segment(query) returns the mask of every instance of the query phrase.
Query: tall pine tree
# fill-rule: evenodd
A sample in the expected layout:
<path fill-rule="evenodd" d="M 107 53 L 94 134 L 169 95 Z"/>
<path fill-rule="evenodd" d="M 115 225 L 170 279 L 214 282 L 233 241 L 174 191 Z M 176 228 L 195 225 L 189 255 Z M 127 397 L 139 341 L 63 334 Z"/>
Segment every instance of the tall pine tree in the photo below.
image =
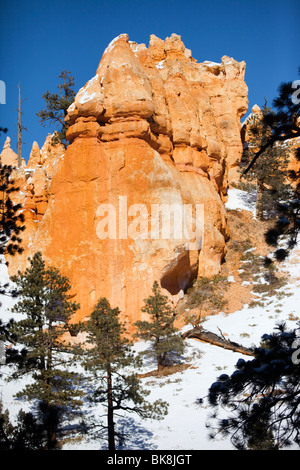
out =
<path fill-rule="evenodd" d="M 5 259 L 5 255 L 13 256 L 23 252 L 21 245 L 22 240 L 20 236 L 25 229 L 24 220 L 24 216 L 21 210 L 21 205 L 13 202 L 12 196 L 18 189 L 13 178 L 13 174 L 14 168 L 9 165 L 4 165 L 0 160 L 0 263 L 9 263 Z M 9 330 L 9 325 L 5 325 L 0 318 L 0 345 L 1 351 L 0 366 L 4 359 L 2 356 L 4 345 L 4 343 L 12 339 Z M 0 284 L 0 294 L 15 296 L 16 294 L 14 289 L 9 288 L 9 283 Z"/>
<path fill-rule="evenodd" d="M 244 179 L 256 189 L 256 215 L 259 220 L 273 218 L 278 215 L 278 205 L 285 203 L 290 197 L 292 189 L 288 177 L 288 165 L 289 161 L 287 152 L 282 146 L 274 143 L 274 145 L 266 148 L 260 157 L 244 176 Z M 253 114 L 248 132 L 247 147 L 244 152 L 243 159 L 244 163 L 248 164 L 254 157 L 257 151 L 266 144 L 271 135 L 271 130 L 265 121 L 264 117 L 273 113 L 272 109 L 265 104 L 261 113 Z"/>
<path fill-rule="evenodd" d="M 285 324 L 279 324 L 274 333 L 263 335 L 261 345 L 254 349 L 254 359 L 247 361 L 240 358 L 236 365 L 236 369 L 231 375 L 223 374 L 210 386 L 208 398 L 211 406 L 222 411 L 222 419 L 215 414 L 213 415 L 217 422 L 216 430 L 226 435 L 230 435 L 233 445 L 240 450 L 253 449 L 281 449 L 293 443 L 300 445 L 300 391 L 299 380 L 300 376 L 299 359 L 300 329 L 298 324 L 298 328 L 289 331 Z M 228 410 L 228 416 L 224 418 L 224 410 Z"/>
<path fill-rule="evenodd" d="M 79 308 L 79 304 L 72 301 L 69 294 L 70 286 L 68 279 L 60 274 L 58 269 L 54 267 L 46 267 L 41 253 L 37 252 L 30 260 L 30 265 L 23 273 L 19 273 L 11 279 L 16 285 L 20 299 L 13 309 L 14 313 L 20 314 L 22 318 L 11 325 L 11 330 L 15 337 L 18 345 L 24 349 L 9 348 L 7 352 L 7 363 L 16 363 L 19 367 L 12 376 L 12 379 L 29 373 L 34 381 L 16 395 L 32 401 L 38 401 L 40 413 L 44 413 L 47 430 L 47 449 L 55 448 L 57 441 L 57 434 L 60 418 L 81 405 L 81 392 L 76 387 L 80 382 L 81 378 L 79 374 L 71 369 L 77 349 L 64 336 L 75 328 L 70 324 L 72 316 Z"/>
<path fill-rule="evenodd" d="M 119 321 L 120 309 L 112 308 L 106 298 L 101 298 L 97 303 L 86 325 L 88 348 L 84 365 L 87 370 L 92 373 L 96 381 L 95 387 L 90 397 L 91 401 L 104 404 L 107 409 L 107 426 L 101 423 L 100 427 L 107 429 L 108 437 L 108 449 L 113 452 L 116 447 L 116 438 L 124 440 L 125 436 L 117 430 L 115 419 L 116 412 L 135 413 L 144 418 L 151 418 L 161 419 L 166 413 L 166 403 L 158 401 L 152 404 L 148 403 L 145 398 L 149 393 L 142 389 L 141 384 L 136 372 L 139 364 L 137 357 L 133 353 L 130 341 L 125 336 L 125 328 Z"/>
<path fill-rule="evenodd" d="M 41 124 L 44 125 L 47 121 L 58 126 L 53 137 L 53 142 L 60 142 L 66 145 L 66 132 L 67 128 L 64 119 L 66 117 L 68 108 L 73 102 L 75 98 L 74 83 L 74 78 L 69 71 L 62 71 L 59 77 L 60 82 L 57 88 L 59 89 L 59 93 L 51 93 L 48 91 L 42 96 L 45 100 L 45 108 L 37 113 L 37 115 L 40 119 Z"/>
<path fill-rule="evenodd" d="M 277 143 L 282 142 L 286 144 L 291 143 L 296 143 L 300 136 L 300 108 L 299 89 L 294 89 L 298 81 L 292 82 L 283 82 L 279 87 L 278 92 L 278 96 L 273 102 L 273 107 L 275 111 L 264 115 L 264 124 L 271 130 L 267 140 L 258 150 L 253 157 L 244 171 L 245 176 L 249 172 L 266 151 L 271 148 Z M 291 172 L 290 176 L 294 181 L 296 189 L 285 204 L 281 204 L 279 217 L 274 227 L 269 230 L 266 235 L 266 241 L 275 248 L 274 255 L 275 259 L 281 261 L 285 259 L 296 245 L 300 227 L 300 171 L 296 172 Z M 294 153 L 296 160 L 300 161 L 300 147 L 296 145 L 296 149 Z M 270 258 L 266 261 L 271 262 Z"/>
<path fill-rule="evenodd" d="M 152 289 L 153 295 L 151 295 L 144 301 L 145 305 L 141 310 L 149 315 L 149 320 L 145 320 L 136 322 L 135 325 L 137 329 L 136 337 L 151 342 L 151 349 L 145 352 L 155 357 L 158 370 L 160 370 L 166 365 L 167 359 L 171 359 L 172 356 L 181 355 L 184 351 L 184 341 L 180 335 L 174 325 L 175 313 L 169 304 L 167 297 L 162 294 L 157 281 L 155 281 Z"/>
<path fill-rule="evenodd" d="M 24 215 L 20 212 L 21 206 L 20 204 L 15 204 L 12 199 L 12 195 L 20 189 L 16 185 L 13 176 L 13 167 L 9 165 L 3 165 L 0 161 L 0 255 L 4 255 L 8 254 L 12 256 L 17 253 L 21 253 L 23 250 L 20 245 L 22 241 L 20 237 L 21 232 L 25 230 L 24 221 Z"/>

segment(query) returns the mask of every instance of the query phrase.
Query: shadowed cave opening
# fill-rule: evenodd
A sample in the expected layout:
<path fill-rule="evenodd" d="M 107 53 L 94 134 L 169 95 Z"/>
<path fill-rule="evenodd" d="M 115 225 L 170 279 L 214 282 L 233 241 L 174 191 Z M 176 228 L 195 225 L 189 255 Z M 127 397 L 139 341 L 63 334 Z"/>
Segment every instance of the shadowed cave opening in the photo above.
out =
<path fill-rule="evenodd" d="M 189 251 L 184 251 L 177 256 L 173 261 L 166 266 L 162 274 L 160 281 L 161 287 L 167 290 L 172 295 L 177 295 L 181 290 L 184 293 L 192 286 L 193 282 L 197 277 L 198 271 L 198 257 L 197 255 L 196 260 L 192 265 Z"/>

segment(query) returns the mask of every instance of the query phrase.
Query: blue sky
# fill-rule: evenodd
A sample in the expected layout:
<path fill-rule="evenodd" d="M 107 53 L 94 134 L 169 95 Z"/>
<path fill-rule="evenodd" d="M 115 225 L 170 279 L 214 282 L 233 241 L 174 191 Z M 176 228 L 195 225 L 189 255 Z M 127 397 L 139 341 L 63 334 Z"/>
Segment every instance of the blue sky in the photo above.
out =
<path fill-rule="evenodd" d="M 270 105 L 276 96 L 279 84 L 283 82 L 298 79 L 300 32 L 300 0 L 248 0 L 242 1 L 196 0 L 174 1 L 151 0 L 110 0 L 55 0 L 47 1 L 27 0 L 0 0 L 0 79 L 6 83 L 6 104 L 0 104 L 0 125 L 7 127 L 14 151 L 17 147 L 17 128 L 18 82 L 21 86 L 22 95 L 23 125 L 29 130 L 23 134 L 23 155 L 27 160 L 34 140 L 42 147 L 48 133 L 55 130 L 47 125 L 42 128 L 36 113 L 44 107 L 43 93 L 47 91 L 53 92 L 57 90 L 58 76 L 63 69 L 71 71 L 75 79 L 75 91 L 79 89 L 94 75 L 104 50 L 112 39 L 122 33 L 128 33 L 131 40 L 148 45 L 150 35 L 154 34 L 163 39 L 175 32 L 180 35 L 187 48 L 191 49 L 193 57 L 200 62 L 207 60 L 220 62 L 222 56 L 227 55 L 246 62 L 246 82 L 249 88 L 249 112 L 254 104 L 263 105 L 265 97 Z M 0 152 L 5 139 L 3 134 L 0 138 Z"/>

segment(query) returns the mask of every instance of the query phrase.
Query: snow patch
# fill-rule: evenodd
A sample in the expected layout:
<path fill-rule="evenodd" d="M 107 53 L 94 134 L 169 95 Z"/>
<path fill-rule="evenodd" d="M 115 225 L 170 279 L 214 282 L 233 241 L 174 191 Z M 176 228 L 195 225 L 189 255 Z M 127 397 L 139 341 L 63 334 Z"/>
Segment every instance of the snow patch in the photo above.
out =
<path fill-rule="evenodd" d="M 73 102 L 69 107 L 67 111 L 67 112 L 71 112 L 75 110 L 75 102 Z"/>
<path fill-rule="evenodd" d="M 221 63 L 219 63 L 211 61 L 205 61 L 204 60 L 203 65 L 209 66 L 207 67 L 221 66 Z"/>
<path fill-rule="evenodd" d="M 214 439 L 209 439 L 207 426 L 212 410 L 205 401 L 200 406 L 197 402 L 198 398 L 206 397 L 210 387 L 223 372 L 230 375 L 234 372 L 237 361 L 242 358 L 249 360 L 248 356 L 195 340 L 187 339 L 184 362 L 191 365 L 186 369 L 165 377 L 146 377 L 142 379 L 142 386 L 150 393 L 147 399 L 152 403 L 159 398 L 169 403 L 169 414 L 162 421 L 144 420 L 136 415 L 122 415 L 117 417 L 117 425 L 126 428 L 129 436 L 122 448 L 126 450 L 180 450 L 184 449 L 195 450 L 234 450 L 229 437 L 218 436 Z M 291 277 L 289 288 L 284 288 L 290 294 L 280 299 L 270 298 L 263 306 L 258 305 L 251 308 L 246 304 L 241 310 L 228 314 L 222 313 L 205 318 L 204 328 L 219 335 L 220 331 L 229 339 L 247 347 L 258 346 L 264 333 L 272 334 L 277 322 L 285 321 L 288 329 L 296 328 L 299 312 L 297 307 L 300 303 L 300 284 L 294 280 L 299 278 L 299 270 L 300 246 L 297 246 L 288 260 L 283 263 L 282 268 L 290 273 Z M 27 384 L 28 378 L 17 381 L 5 382 L 4 378 L 11 374 L 8 365 L 0 369 L 3 375 L 0 379 L 0 393 L 3 401 L 4 409 L 8 409 L 12 420 L 16 418 L 19 409 L 29 410 L 29 403 L 14 398 L 15 394 Z M 79 443 L 64 444 L 63 450 L 93 450 L 106 449 L 107 444 L 105 440 L 87 434 Z M 12 316 L 10 311 L 16 301 L 10 297 L 1 295 L 0 315 L 3 322 L 8 321 Z M 235 209 L 245 208 L 242 196 L 244 192 L 233 188 L 229 190 L 228 206 Z M 90 410 L 87 405 L 86 414 L 93 413 L 95 420 L 106 412 L 102 404 Z M 6 264 L 0 264 L 0 280 L 2 284 L 9 281 Z M 156 369 L 155 362 L 149 361 L 144 363 L 141 374 Z M 147 343 L 141 341 L 133 346 L 138 353 L 148 347 Z M 182 331 L 190 329 L 191 325 L 186 325 Z M 232 275 L 227 278 L 232 282 Z"/>
<path fill-rule="evenodd" d="M 163 69 L 165 67 L 164 60 L 163 58 L 163 60 L 156 64 L 156 68 L 159 69 Z"/>
<path fill-rule="evenodd" d="M 255 216 L 255 203 L 253 203 L 249 202 L 249 195 L 250 194 L 245 191 L 234 188 L 231 188 L 228 192 L 228 200 L 225 204 L 226 209 L 231 210 L 243 210 L 250 211 L 254 214 L 252 215 Z"/>
<path fill-rule="evenodd" d="M 128 37 L 128 35 L 127 33 L 123 33 L 119 35 L 112 40 L 108 45 L 104 52 L 104 54 L 105 54 L 111 51 L 115 45 L 118 40 L 123 37 Z"/>
<path fill-rule="evenodd" d="M 97 95 L 96 92 L 94 92 L 91 94 L 88 93 L 88 91 L 85 91 L 82 95 L 78 100 L 79 103 L 82 104 L 83 104 L 89 101 L 92 101 L 96 96 Z"/>

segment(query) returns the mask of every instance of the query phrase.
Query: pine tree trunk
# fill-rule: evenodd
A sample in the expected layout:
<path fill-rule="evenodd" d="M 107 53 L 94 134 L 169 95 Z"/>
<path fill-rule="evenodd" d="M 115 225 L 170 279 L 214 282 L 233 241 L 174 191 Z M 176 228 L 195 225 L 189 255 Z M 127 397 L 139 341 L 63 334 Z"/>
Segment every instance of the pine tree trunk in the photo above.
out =
<path fill-rule="evenodd" d="M 112 386 L 112 377 L 110 368 L 109 366 L 107 373 L 107 388 L 108 410 L 107 418 L 108 426 L 108 446 L 110 451 L 115 451 L 115 431 L 114 426 L 113 407 Z"/>
<path fill-rule="evenodd" d="M 47 431 L 47 450 L 51 450 L 55 449 L 56 445 L 56 435 L 54 427 L 52 424 L 49 424 Z"/>
<path fill-rule="evenodd" d="M 57 445 L 57 437 L 56 439 L 57 433 L 57 425 L 58 427 L 57 415 L 55 407 L 46 402 L 45 405 L 41 410 L 43 414 L 44 427 L 46 431 L 47 435 L 46 451 L 47 450 L 52 450 L 56 449 Z"/>
<path fill-rule="evenodd" d="M 158 372 L 162 371 L 163 370 L 165 365 L 166 353 L 164 353 L 160 355 L 157 358 L 157 366 Z"/>

